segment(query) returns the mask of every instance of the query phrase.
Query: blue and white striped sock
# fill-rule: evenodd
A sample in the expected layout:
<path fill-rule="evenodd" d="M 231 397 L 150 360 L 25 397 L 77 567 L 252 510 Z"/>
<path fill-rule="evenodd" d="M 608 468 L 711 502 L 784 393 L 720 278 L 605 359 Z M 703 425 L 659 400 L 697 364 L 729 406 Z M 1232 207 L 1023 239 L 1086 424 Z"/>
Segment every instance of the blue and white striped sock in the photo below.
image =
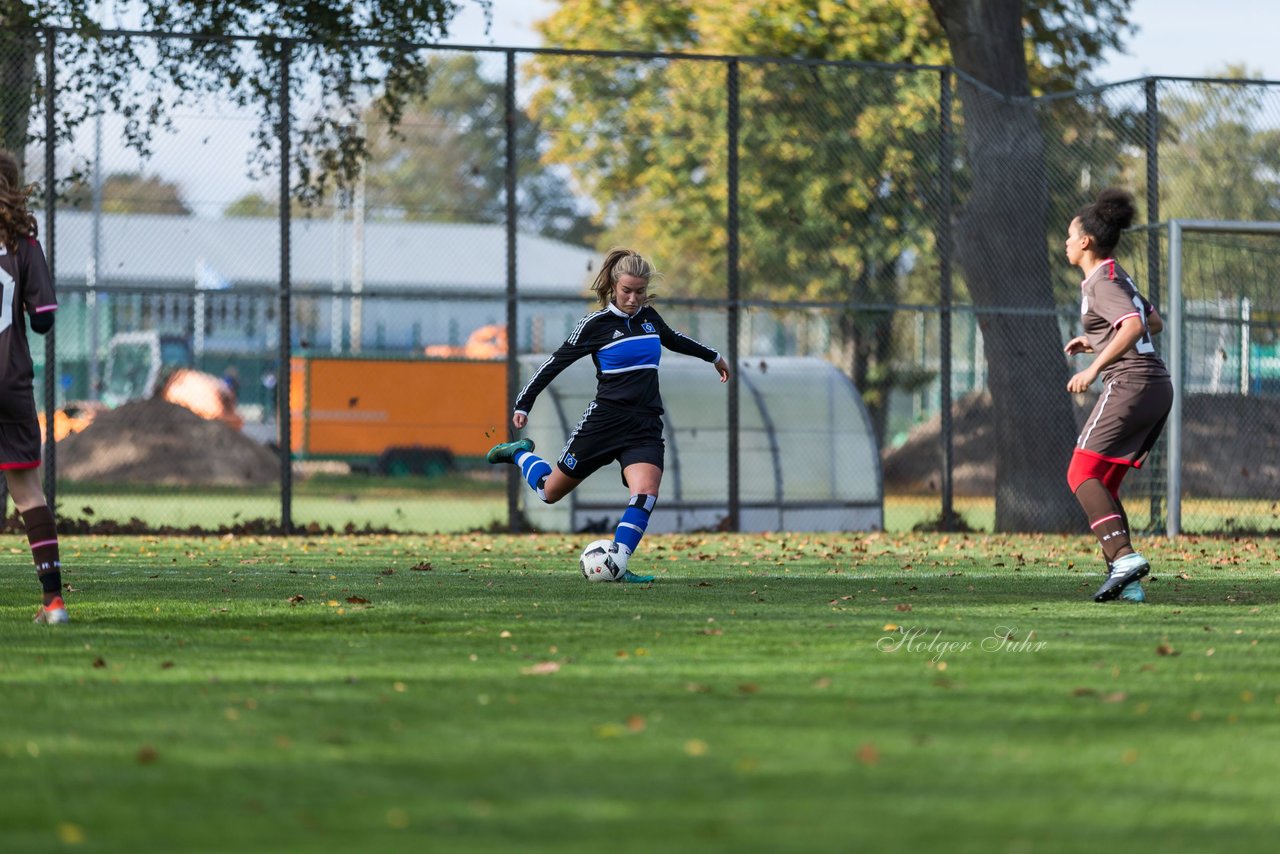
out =
<path fill-rule="evenodd" d="M 617 526 L 614 541 L 621 546 L 625 547 L 628 553 L 633 553 L 643 537 L 649 523 L 652 511 L 656 503 L 657 497 L 652 495 L 639 494 L 632 497 Z"/>
<path fill-rule="evenodd" d="M 520 468 L 522 475 L 530 487 L 538 496 L 541 501 L 546 501 L 545 493 L 543 488 L 546 477 L 550 475 L 552 471 L 551 465 L 546 461 L 533 453 L 527 451 L 519 454 L 513 459 L 514 464 Z"/>

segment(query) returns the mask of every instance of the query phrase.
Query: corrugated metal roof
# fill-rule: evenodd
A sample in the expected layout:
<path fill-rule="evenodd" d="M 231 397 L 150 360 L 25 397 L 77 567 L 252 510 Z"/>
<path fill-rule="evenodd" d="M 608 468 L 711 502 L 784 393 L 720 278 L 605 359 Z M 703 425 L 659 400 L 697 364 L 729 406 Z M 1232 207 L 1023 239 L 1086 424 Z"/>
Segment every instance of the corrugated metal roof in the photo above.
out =
<path fill-rule="evenodd" d="M 257 286 L 274 288 L 279 279 L 279 221 L 268 218 L 207 219 L 198 217 L 125 214 L 102 214 L 98 287 L 170 286 L 194 281 L 201 261 L 234 287 Z M 506 287 L 506 229 L 502 224 L 367 222 L 364 226 L 364 287 L 369 290 L 405 288 L 456 289 L 466 292 L 501 291 Z M 521 231 L 517 236 L 516 278 L 521 291 L 574 295 L 585 295 L 595 255 L 591 250 Z M 294 287 L 332 287 L 336 278 L 349 286 L 352 274 L 353 244 L 351 223 L 336 224 L 330 219 L 299 219 L 292 222 L 291 269 Z M 91 212 L 59 211 L 56 222 L 56 274 L 60 284 L 83 284 L 92 255 L 93 217 Z"/>

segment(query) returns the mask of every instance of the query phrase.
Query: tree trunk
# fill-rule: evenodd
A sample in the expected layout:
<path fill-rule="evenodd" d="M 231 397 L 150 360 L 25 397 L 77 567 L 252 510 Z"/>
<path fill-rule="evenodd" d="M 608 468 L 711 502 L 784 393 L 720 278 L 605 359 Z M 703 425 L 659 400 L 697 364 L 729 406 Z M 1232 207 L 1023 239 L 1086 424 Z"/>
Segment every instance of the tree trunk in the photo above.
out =
<path fill-rule="evenodd" d="M 1043 140 L 1029 93 L 1020 0 L 929 0 L 947 35 L 955 66 L 984 85 L 961 78 L 957 90 L 963 106 L 965 148 L 972 179 L 967 197 L 956 218 L 954 254 L 976 305 L 984 309 L 1008 308 L 1020 313 L 980 314 L 992 401 L 996 447 L 996 531 L 1080 531 L 1084 519 L 1066 484 L 1065 474 L 1076 435 L 1071 399 L 1065 388 L 1069 375 L 1056 318 L 1047 251 L 1049 193 Z M 1066 223 L 1052 224 L 1065 232 Z"/>

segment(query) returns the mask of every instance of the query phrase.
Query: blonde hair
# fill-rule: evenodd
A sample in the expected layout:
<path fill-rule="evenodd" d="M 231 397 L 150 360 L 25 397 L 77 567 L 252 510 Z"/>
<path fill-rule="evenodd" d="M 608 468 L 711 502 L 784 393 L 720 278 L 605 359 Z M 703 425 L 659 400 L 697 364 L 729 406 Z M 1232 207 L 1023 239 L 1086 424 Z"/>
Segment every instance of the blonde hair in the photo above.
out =
<path fill-rule="evenodd" d="M 11 152 L 0 149 L 0 242 L 11 252 L 16 251 L 19 239 L 23 237 L 35 237 L 38 233 L 37 221 L 27 208 L 27 200 L 32 190 L 32 186 L 22 186 L 21 181 L 21 174 L 17 160 Z"/>
<path fill-rule="evenodd" d="M 604 264 L 595 278 L 590 288 L 595 294 L 602 308 L 607 307 L 611 302 L 615 285 L 622 275 L 629 275 L 642 279 L 647 283 L 660 275 L 650 262 L 638 253 L 626 248 L 614 248 L 607 254 Z"/>

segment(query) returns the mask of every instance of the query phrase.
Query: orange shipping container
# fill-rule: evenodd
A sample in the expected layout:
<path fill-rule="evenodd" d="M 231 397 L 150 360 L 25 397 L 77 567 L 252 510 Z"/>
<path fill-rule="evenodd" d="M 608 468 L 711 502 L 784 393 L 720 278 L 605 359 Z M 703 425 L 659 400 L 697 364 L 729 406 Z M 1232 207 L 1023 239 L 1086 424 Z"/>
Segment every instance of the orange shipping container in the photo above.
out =
<path fill-rule="evenodd" d="M 404 360 L 319 357 L 294 357 L 291 361 L 291 450 L 299 457 L 372 457 L 394 447 L 444 447 L 457 456 L 483 456 L 493 444 L 506 438 L 506 361 Z"/>

